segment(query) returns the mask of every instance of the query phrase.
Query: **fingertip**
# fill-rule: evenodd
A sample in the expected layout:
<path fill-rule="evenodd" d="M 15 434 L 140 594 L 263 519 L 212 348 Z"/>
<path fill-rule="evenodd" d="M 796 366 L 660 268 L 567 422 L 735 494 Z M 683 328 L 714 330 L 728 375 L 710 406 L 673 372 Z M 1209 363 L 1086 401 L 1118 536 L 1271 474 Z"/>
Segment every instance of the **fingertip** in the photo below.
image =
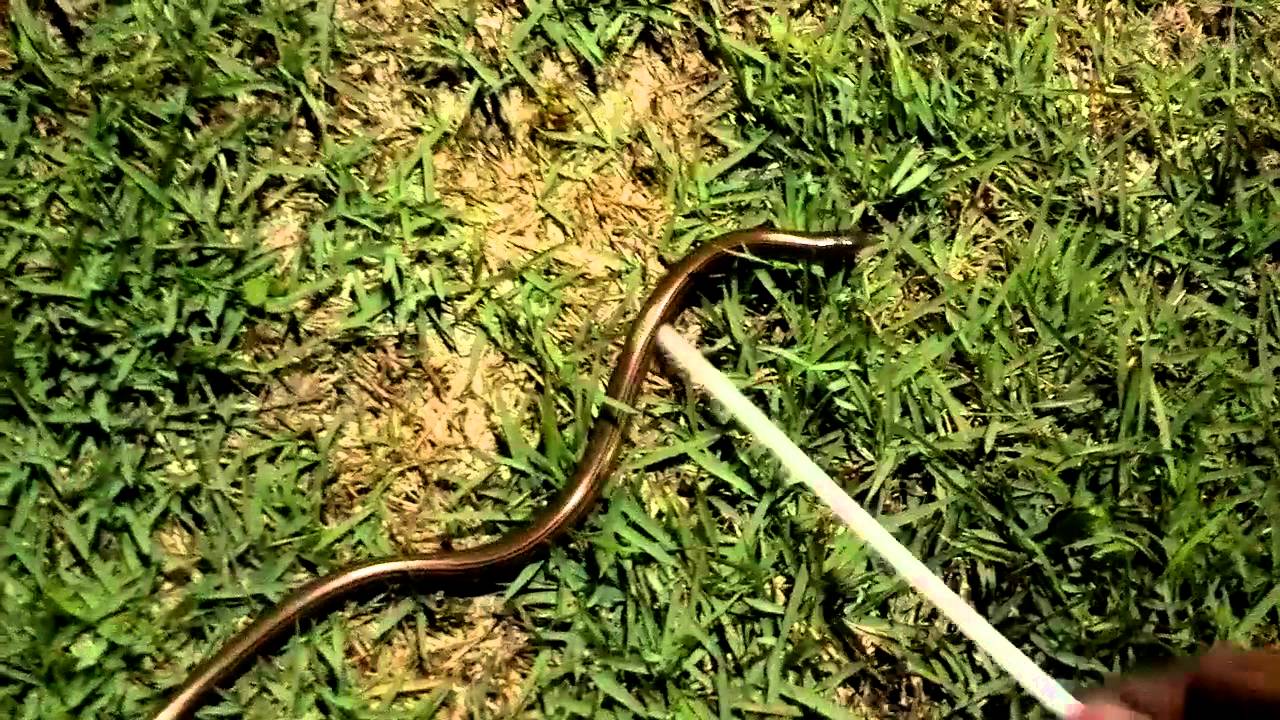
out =
<path fill-rule="evenodd" d="M 1077 706 L 1068 711 L 1066 720 L 1149 720 L 1146 716 L 1122 706 L 1111 704 L 1096 704 L 1094 705 L 1083 705 Z"/>

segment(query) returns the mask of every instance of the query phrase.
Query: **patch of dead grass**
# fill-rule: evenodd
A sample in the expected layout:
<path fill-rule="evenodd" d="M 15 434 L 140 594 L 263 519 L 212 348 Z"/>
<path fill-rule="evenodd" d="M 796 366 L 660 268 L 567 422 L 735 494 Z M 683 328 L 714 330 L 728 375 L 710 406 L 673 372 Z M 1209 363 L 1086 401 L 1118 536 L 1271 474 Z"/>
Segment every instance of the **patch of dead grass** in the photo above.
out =
<path fill-rule="evenodd" d="M 480 339 L 463 335 L 470 346 L 460 353 L 449 351 L 441 341 L 429 339 L 425 352 L 409 354 L 392 338 L 344 359 L 341 365 L 325 371 L 299 370 L 284 375 L 261 399 L 263 426 L 316 434 L 336 427 L 335 481 L 326 493 L 326 523 L 338 523 L 350 516 L 384 478 L 392 478 L 382 498 L 388 512 L 387 531 L 402 551 L 423 552 L 440 548 L 445 525 L 431 519 L 449 511 L 454 486 L 489 470 L 484 456 L 497 450 L 495 404 L 522 395 L 519 380 Z"/>
<path fill-rule="evenodd" d="M 338 525 L 374 502 L 380 505 L 386 535 L 400 552 L 419 553 L 478 544 L 492 538 L 481 535 L 478 520 L 468 520 L 455 495 L 461 485 L 496 473 L 486 455 L 497 450 L 495 402 L 511 403 L 525 392 L 511 367 L 480 339 L 460 333 L 462 349 L 454 353 L 433 337 L 412 355 L 392 339 L 343 358 L 341 364 L 329 371 L 298 371 L 285 375 L 262 399 L 264 425 L 306 432 L 337 428 L 333 483 L 325 491 L 324 522 Z M 532 662 L 528 638 L 516 621 L 503 615 L 497 597 L 455 601 L 423 627 L 408 619 L 385 633 L 376 631 L 382 614 L 363 610 L 348 620 L 354 626 L 347 654 L 354 668 L 364 676 L 370 698 L 411 697 L 443 687 L 454 688 L 441 716 L 464 718 L 481 701 L 489 712 L 500 714 L 516 702 L 521 682 Z M 473 692 L 476 679 L 493 691 L 480 695 Z"/>
<path fill-rule="evenodd" d="M 479 700 L 491 716 L 509 716 L 520 701 L 520 691 L 532 665 L 528 636 L 517 623 L 501 614 L 501 601 L 494 596 L 475 599 L 453 629 L 433 630 L 430 622 L 424 627 L 414 627 L 418 623 L 405 623 L 384 636 L 376 636 L 375 622 L 368 623 L 353 640 L 355 664 L 368 674 L 367 692 L 374 698 L 410 697 L 444 688 L 453 691 L 441 717 L 459 719 L 470 716 L 469 712 L 477 700 L 476 681 L 480 680 L 485 691 Z M 417 668 L 416 677 L 405 678 L 407 668 Z"/>

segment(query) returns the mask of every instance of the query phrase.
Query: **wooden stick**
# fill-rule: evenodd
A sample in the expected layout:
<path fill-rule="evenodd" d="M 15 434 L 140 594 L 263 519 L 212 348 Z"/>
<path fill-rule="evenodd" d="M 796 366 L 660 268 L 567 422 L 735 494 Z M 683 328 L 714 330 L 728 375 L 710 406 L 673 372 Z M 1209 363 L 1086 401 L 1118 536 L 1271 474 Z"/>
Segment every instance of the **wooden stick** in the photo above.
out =
<path fill-rule="evenodd" d="M 838 485 L 770 420 L 738 390 L 730 379 L 710 364 L 696 348 L 685 340 L 671 326 L 662 326 L 657 335 L 658 343 L 688 375 L 693 384 L 701 387 L 718 402 L 756 439 L 771 450 L 790 474 L 810 487 L 862 540 L 868 544 L 918 592 L 930 601 L 968 637 L 992 658 L 1047 709 L 1059 717 L 1066 717 L 1080 708 L 1079 702 L 1059 683 L 1047 674 L 932 572 Z"/>

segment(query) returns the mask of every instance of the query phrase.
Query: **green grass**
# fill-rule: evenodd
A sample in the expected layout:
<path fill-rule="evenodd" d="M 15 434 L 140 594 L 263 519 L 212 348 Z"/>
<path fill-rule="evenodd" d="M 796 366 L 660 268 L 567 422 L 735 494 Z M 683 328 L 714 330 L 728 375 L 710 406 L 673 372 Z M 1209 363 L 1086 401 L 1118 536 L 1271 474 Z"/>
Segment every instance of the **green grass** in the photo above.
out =
<path fill-rule="evenodd" d="M 543 195 L 531 226 L 581 244 L 595 225 L 554 202 L 560 184 L 624 169 L 667 209 L 665 231 L 636 240 L 634 226 L 612 229 L 669 261 L 720 231 L 766 222 L 797 229 L 861 228 L 886 242 L 886 252 L 860 266 L 747 264 L 698 298 L 700 342 L 812 455 L 1020 646 L 1073 685 L 1228 639 L 1250 644 L 1280 641 L 1280 442 L 1275 381 L 1280 374 L 1280 107 L 1280 19 L 1263 2 L 1078 5 L 1031 3 L 792 3 L 731 12 L 725 3 L 531 1 L 511 4 L 502 24 L 487 3 L 404 3 L 386 26 L 302 0 L 187 4 L 156 0 L 91 4 L 70 18 L 83 33 L 73 52 L 34 2 L 11 0 L 0 67 L 0 706 L 5 718 L 141 717 L 241 623 L 314 573 L 405 548 L 397 527 L 474 539 L 518 526 L 565 477 L 581 447 L 619 336 L 654 273 L 632 255 L 601 280 L 547 253 L 486 263 L 486 232 L 446 197 L 436 152 L 484 165 L 496 152 L 532 158 Z M 1035 717 L 1040 711 L 849 536 L 706 402 L 678 384 L 647 395 L 622 470 L 585 526 L 503 593 L 497 619 L 517 636 L 512 657 L 447 660 L 477 619 L 474 601 L 436 596 L 390 597 L 361 604 L 322 622 L 245 675 L 204 717 L 403 718 L 455 712 L 474 717 Z M 355 363 L 390 341 L 421 378 L 440 348 L 465 355 L 476 333 L 527 391 L 522 403 L 495 408 L 496 449 L 471 455 L 483 472 L 425 469 L 403 449 L 412 437 L 359 438 L 370 462 L 356 487 L 340 470 L 352 441 L 347 416 L 304 404 L 282 423 L 263 399 L 296 373 L 345 381 Z M 610 125 L 595 102 L 626 86 L 620 66 L 639 51 L 710 68 L 684 100 L 701 118 L 687 134 L 658 118 Z M 383 68 L 390 57 L 406 87 L 401 115 L 370 116 L 384 81 L 354 85 L 352 63 Z M 448 511 L 404 518 L 395 484 L 426 476 Z M 269 228 L 283 216 L 302 218 L 284 255 Z M 535 111 L 517 122 L 516 93 Z"/>

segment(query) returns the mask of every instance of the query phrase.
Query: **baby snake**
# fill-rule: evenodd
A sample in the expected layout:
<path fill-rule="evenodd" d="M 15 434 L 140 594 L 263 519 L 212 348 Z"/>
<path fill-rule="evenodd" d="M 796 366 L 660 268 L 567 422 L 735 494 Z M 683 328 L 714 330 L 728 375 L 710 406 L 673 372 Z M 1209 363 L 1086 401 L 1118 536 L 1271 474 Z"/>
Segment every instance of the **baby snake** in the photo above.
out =
<path fill-rule="evenodd" d="M 221 686 L 268 646 L 280 641 L 303 621 L 316 617 L 320 612 L 369 589 L 411 581 L 418 590 L 427 586 L 456 591 L 477 581 L 488 583 L 507 577 L 550 546 L 590 511 L 615 464 L 630 418 L 604 406 L 592 428 L 584 454 L 569 481 L 532 523 L 485 545 L 472 548 L 390 558 L 362 563 L 319 578 L 299 588 L 264 616 L 232 637 L 219 651 L 197 667 L 152 720 L 177 720 L 190 717 Z M 630 407 L 637 397 L 655 352 L 657 330 L 680 314 L 684 302 L 696 284 L 723 261 L 737 255 L 799 257 L 838 254 L 856 257 L 872 247 L 861 236 L 849 233 L 797 233 L 757 228 L 727 233 L 696 249 L 672 266 L 647 299 L 632 326 L 607 387 L 607 395 L 622 406 Z"/>

